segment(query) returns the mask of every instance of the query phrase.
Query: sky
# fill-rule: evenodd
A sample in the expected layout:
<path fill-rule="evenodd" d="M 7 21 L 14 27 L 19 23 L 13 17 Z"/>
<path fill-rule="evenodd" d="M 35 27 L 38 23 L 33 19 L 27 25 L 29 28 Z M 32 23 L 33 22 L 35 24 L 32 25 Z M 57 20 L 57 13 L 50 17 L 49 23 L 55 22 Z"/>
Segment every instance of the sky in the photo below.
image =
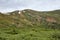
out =
<path fill-rule="evenodd" d="M 60 9 L 60 0 L 0 0 L 0 12 L 7 12 L 17 10 L 30 9 L 42 11 L 49 11 L 53 10 Z"/>

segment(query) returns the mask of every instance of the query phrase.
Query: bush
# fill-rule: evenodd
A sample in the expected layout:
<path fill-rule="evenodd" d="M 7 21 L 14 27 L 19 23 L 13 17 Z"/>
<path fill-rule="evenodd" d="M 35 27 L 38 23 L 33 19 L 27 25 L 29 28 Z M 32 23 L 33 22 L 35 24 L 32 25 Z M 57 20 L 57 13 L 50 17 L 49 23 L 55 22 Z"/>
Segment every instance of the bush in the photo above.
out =
<path fill-rule="evenodd" d="M 13 30 L 9 32 L 5 32 L 8 34 L 12 34 L 13 35 L 18 34 L 17 30 L 13 29 Z"/>
<path fill-rule="evenodd" d="M 52 40 L 60 40 L 60 33 L 56 33 L 52 35 Z"/>
<path fill-rule="evenodd" d="M 6 38 L 0 37 L 0 40 L 6 40 Z"/>

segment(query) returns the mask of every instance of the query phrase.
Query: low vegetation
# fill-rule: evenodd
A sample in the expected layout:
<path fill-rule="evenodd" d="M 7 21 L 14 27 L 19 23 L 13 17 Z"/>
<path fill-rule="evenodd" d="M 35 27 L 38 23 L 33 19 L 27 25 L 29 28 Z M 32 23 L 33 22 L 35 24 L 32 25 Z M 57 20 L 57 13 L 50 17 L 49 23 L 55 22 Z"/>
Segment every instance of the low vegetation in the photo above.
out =
<path fill-rule="evenodd" d="M 60 17 L 59 13 L 60 15 L 60 10 L 51 11 L 47 12 L 41 12 L 28 9 L 24 9 L 26 10 L 19 11 L 19 10 L 11 12 L 7 13 L 9 14 L 4 14 L 0 13 L 0 40 L 60 40 L 60 18 L 58 17 Z"/>

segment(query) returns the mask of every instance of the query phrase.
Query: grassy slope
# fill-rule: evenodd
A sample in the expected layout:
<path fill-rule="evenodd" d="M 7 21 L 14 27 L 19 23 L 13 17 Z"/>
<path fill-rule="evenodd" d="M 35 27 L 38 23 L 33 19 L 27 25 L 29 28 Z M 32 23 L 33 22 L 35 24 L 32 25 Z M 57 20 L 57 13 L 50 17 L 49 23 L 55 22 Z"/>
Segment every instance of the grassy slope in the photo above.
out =
<path fill-rule="evenodd" d="M 18 11 L 11 12 L 10 15 L 4 15 L 4 14 L 0 14 L 0 40 L 60 40 L 60 38 L 59 38 L 60 36 L 58 36 L 59 35 L 58 33 L 60 33 L 60 30 L 59 29 L 60 29 L 60 18 L 59 17 L 60 17 L 59 13 L 60 14 L 59 10 L 56 10 L 56 11 L 50 11 L 50 12 L 38 12 L 38 11 L 34 11 L 34 10 L 28 10 L 28 9 L 21 11 L 21 14 L 18 14 Z M 56 22 L 46 21 L 47 17 L 52 18 L 56 20 Z M 23 11 L 25 11 L 24 13 Z M 57 37 L 55 37 L 56 35 Z M 54 34 L 56 34 L 54 35 Z M 14 13 L 14 14 L 13 13 Z M 58 34 L 58 35 L 57 34 Z"/>

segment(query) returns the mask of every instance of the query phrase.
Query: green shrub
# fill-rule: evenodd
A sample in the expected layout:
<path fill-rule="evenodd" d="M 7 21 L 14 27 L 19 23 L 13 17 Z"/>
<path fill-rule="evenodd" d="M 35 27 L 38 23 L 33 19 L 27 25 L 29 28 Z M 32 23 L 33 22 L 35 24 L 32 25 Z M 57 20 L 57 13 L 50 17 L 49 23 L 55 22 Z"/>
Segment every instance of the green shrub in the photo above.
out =
<path fill-rule="evenodd" d="M 0 37 L 0 40 L 6 40 L 6 38 L 2 37 Z"/>
<path fill-rule="evenodd" d="M 18 34 L 17 30 L 13 29 L 13 30 L 9 32 L 5 32 L 8 34 L 12 34 L 13 35 Z"/>
<path fill-rule="evenodd" d="M 53 39 L 51 40 L 60 40 L 60 33 L 56 33 L 54 34 L 53 34 L 51 38 Z"/>

